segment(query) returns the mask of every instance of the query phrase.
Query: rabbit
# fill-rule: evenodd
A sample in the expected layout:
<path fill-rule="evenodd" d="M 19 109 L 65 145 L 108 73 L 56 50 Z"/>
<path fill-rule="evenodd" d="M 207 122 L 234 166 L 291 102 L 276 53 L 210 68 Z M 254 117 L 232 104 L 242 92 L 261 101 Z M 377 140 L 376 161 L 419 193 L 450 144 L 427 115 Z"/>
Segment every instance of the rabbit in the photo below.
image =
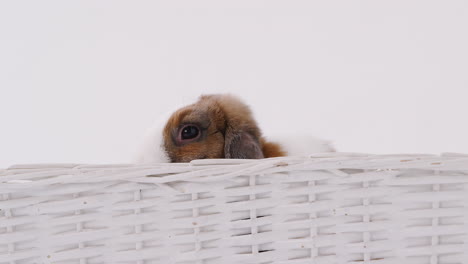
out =
<path fill-rule="evenodd" d="M 196 159 L 258 159 L 294 155 L 305 155 L 317 152 L 330 152 L 335 151 L 330 143 L 322 140 L 307 136 L 306 138 L 291 137 L 287 140 L 283 139 L 286 144 L 282 144 L 267 140 L 263 135 L 257 124 L 249 107 L 236 96 L 228 94 L 201 95 L 196 103 L 181 108 L 174 112 L 163 115 L 147 133 L 134 161 L 136 163 L 189 162 Z"/>

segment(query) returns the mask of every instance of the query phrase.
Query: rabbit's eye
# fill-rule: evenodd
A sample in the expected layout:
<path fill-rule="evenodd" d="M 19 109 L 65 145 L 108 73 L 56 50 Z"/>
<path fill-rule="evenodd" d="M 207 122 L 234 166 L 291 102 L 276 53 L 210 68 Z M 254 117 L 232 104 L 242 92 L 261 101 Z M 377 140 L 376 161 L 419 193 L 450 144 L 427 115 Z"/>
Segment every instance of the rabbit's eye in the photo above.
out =
<path fill-rule="evenodd" d="M 197 138 L 199 135 L 200 133 L 199 128 L 193 125 L 188 125 L 183 127 L 182 128 L 180 131 L 180 138 L 183 140 L 188 140 Z"/>

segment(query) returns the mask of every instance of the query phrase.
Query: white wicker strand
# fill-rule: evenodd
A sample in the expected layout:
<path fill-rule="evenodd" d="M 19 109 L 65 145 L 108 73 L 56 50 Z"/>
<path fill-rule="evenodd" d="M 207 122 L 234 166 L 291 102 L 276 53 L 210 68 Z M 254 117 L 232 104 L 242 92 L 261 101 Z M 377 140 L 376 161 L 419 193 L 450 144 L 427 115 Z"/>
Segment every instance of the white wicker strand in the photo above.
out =
<path fill-rule="evenodd" d="M 335 211 L 339 208 L 343 208 L 344 204 L 342 192 L 336 192 L 331 195 L 332 200 L 328 203 L 333 207 L 329 210 L 331 221 L 333 224 L 331 230 L 333 230 L 334 236 L 334 249 L 335 247 L 334 254 L 336 255 L 336 259 L 333 263 L 341 264 L 345 264 L 349 263 L 352 259 L 348 259 L 348 253 L 346 249 L 345 237 L 343 233 L 347 231 L 338 227 L 342 226 L 346 226 L 345 219 L 347 218 L 343 216 L 337 216 Z M 347 174 L 338 170 L 329 170 L 339 177 L 344 177 L 348 176 Z"/>
<path fill-rule="evenodd" d="M 431 238 L 431 245 L 434 247 L 438 245 L 439 245 L 439 236 L 434 234 Z M 431 224 L 433 228 L 438 227 L 439 225 L 439 219 L 436 215 L 432 218 L 432 222 Z M 432 253 L 431 258 L 431 264 L 437 264 L 438 260 L 438 256 Z M 431 189 L 435 192 L 439 192 L 440 190 L 440 184 L 433 184 Z M 432 204 L 432 209 L 436 209 L 440 208 L 440 202 L 438 201 L 433 201 Z M 434 170 L 434 175 L 439 175 L 439 171 L 438 170 Z"/>
<path fill-rule="evenodd" d="M 82 232 L 83 228 L 83 222 L 77 222 L 76 225 L 76 232 Z M 78 244 L 78 248 L 81 249 L 83 249 L 85 246 L 84 242 L 79 242 Z M 87 262 L 85 258 L 80 258 L 79 261 L 80 264 L 87 264 Z M 76 215 L 80 215 L 81 214 L 81 210 L 79 208 L 77 211 L 76 209 L 74 213 L 76 217 Z M 73 198 L 75 198 L 75 199 L 79 197 L 79 195 L 80 194 L 77 193 L 73 194 Z"/>
<path fill-rule="evenodd" d="M 310 256 L 312 260 L 315 260 L 318 256 L 318 248 L 317 248 L 315 243 L 315 239 L 318 235 L 318 231 L 317 229 L 316 222 L 312 221 L 310 223 L 310 233 L 309 238 L 311 245 L 310 252 Z M 307 184 L 309 190 L 308 201 L 309 205 L 312 205 L 316 200 L 316 193 L 310 191 L 314 190 L 315 185 L 316 187 L 316 182 L 312 180 L 313 181 L 308 181 Z M 314 211 L 309 209 L 309 219 L 314 220 L 312 219 L 317 219 L 317 212 Z"/>
<path fill-rule="evenodd" d="M 258 233 L 258 227 L 255 220 L 257 219 L 257 213 L 256 209 L 252 208 L 249 210 L 249 214 L 250 222 L 253 222 L 250 228 L 250 235 L 254 238 Z M 252 245 L 251 252 L 254 256 L 259 254 L 259 249 L 258 245 L 254 240 L 254 244 Z M 249 178 L 249 187 L 253 187 L 256 186 L 256 175 L 250 175 Z M 252 201 L 256 200 L 256 194 L 253 193 L 249 195 L 249 200 Z"/>
<path fill-rule="evenodd" d="M 363 248 L 364 254 L 363 258 L 364 262 L 363 264 L 367 264 L 369 263 L 371 259 L 369 251 L 366 249 L 369 247 L 370 239 L 370 235 L 369 231 L 367 231 L 363 233 Z M 363 223 L 368 225 L 370 221 L 370 217 L 368 212 L 364 212 L 366 213 L 363 216 Z M 370 204 L 369 197 L 364 197 L 363 200 L 362 205 L 365 207 L 369 207 Z M 370 185 L 368 181 L 363 181 L 362 186 L 365 192 L 369 187 Z"/>
<path fill-rule="evenodd" d="M 200 233 L 200 225 L 197 221 L 200 215 L 199 212 L 199 207 L 194 207 L 192 210 L 192 217 L 194 221 L 193 223 L 192 223 L 194 227 L 193 228 L 194 232 L 193 232 L 195 237 L 198 237 Z M 201 242 L 197 239 L 195 239 L 195 242 L 194 249 L 196 253 L 200 252 L 200 251 L 202 247 Z M 193 201 L 197 201 L 199 198 L 199 193 L 192 193 L 191 196 L 191 200 Z M 196 262 L 196 264 L 202 264 L 202 260 L 201 259 L 197 259 Z"/>
<path fill-rule="evenodd" d="M 137 202 L 141 200 L 141 190 L 136 190 L 134 193 L 134 201 Z M 142 233 L 142 225 L 140 224 L 136 224 L 134 227 L 134 232 L 135 234 L 139 234 Z M 135 243 L 135 250 L 138 251 L 142 250 L 143 248 L 143 242 L 141 241 L 139 241 Z M 134 211 L 134 215 L 137 216 L 141 213 L 141 208 L 135 208 Z M 140 260 L 136 262 L 138 263 L 136 264 L 143 264 L 144 262 Z"/>
<path fill-rule="evenodd" d="M 15 250 L 15 246 L 13 242 L 9 242 L 11 243 L 8 243 L 8 253 L 12 254 Z M 10 208 L 7 208 L 4 213 L 5 213 L 6 220 L 12 218 L 12 213 Z M 10 225 L 6 227 L 6 231 L 10 234 L 14 232 L 14 227 L 11 225 Z M 8 194 L 4 194 L 3 197 L 4 200 L 7 201 L 10 199 L 10 195 Z M 15 264 L 15 261 L 11 261 L 8 263 L 12 264 Z"/>
<path fill-rule="evenodd" d="M 461 261 L 458 262 L 465 264 L 468 264 L 468 230 L 466 230 L 466 228 L 468 225 L 468 195 L 466 195 L 463 201 L 463 207 L 462 209 L 456 208 L 459 210 L 463 210 L 463 225 L 465 228 L 465 234 L 463 236 L 463 246 L 464 244 L 463 254 L 460 255 Z M 461 185 L 465 188 L 462 189 L 468 190 L 468 184 L 464 183 L 466 184 Z"/>

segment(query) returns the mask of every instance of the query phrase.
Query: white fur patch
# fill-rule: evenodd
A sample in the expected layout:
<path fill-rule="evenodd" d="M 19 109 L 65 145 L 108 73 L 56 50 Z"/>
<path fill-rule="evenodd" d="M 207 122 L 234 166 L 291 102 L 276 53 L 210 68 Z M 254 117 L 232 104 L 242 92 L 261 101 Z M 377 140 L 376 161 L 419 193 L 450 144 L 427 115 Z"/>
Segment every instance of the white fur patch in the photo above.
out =
<path fill-rule="evenodd" d="M 152 127 L 148 129 L 141 143 L 133 160 L 134 163 L 166 163 L 170 162 L 170 158 L 165 150 L 164 145 L 163 131 L 166 124 L 170 117 L 173 112 L 172 111 L 163 115 L 158 119 L 156 121 Z"/>

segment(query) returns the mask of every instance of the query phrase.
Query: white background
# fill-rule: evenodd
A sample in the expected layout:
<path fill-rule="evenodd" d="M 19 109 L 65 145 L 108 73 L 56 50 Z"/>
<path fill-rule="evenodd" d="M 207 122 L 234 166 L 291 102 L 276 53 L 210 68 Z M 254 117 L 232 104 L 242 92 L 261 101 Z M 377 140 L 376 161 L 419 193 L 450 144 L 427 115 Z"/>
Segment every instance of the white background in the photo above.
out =
<path fill-rule="evenodd" d="M 305 132 L 333 140 L 340 151 L 378 153 L 413 153 L 468 152 L 468 1 L 220 1 L 10 1 L 0 1 L 0 168 L 19 163 L 61 162 L 82 163 L 106 163 L 127 162 L 145 129 L 163 112 L 180 103 L 189 103 L 200 94 L 230 92 L 243 97 L 252 107 L 265 134 Z"/>

